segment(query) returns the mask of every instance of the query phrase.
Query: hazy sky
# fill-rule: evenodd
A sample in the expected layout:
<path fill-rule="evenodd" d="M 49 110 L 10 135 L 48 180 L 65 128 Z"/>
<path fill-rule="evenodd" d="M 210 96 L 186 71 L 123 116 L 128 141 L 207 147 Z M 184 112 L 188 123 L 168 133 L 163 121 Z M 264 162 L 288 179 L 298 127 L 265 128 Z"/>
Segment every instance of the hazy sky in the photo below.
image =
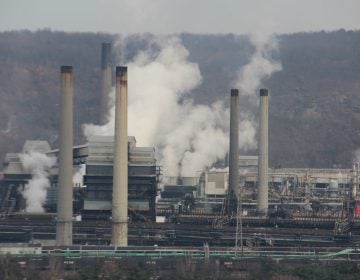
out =
<path fill-rule="evenodd" d="M 360 0 L 0 0 L 0 30 L 7 30 L 28 29 L 33 30 L 47 28 L 54 30 L 77 31 L 102 31 L 114 33 L 131 33 L 138 32 L 167 33 L 187 32 L 196 33 L 234 33 L 267 32 L 286 33 L 298 31 L 335 30 L 342 28 L 347 29 L 360 29 L 360 18 L 358 14 L 360 10 Z"/>

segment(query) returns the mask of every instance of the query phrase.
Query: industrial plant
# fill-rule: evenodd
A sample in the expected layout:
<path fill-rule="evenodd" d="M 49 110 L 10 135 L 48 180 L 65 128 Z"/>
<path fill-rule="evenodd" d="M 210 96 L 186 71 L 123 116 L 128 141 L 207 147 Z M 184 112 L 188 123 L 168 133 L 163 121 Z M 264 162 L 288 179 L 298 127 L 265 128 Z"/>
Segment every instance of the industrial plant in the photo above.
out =
<path fill-rule="evenodd" d="M 324 169 L 269 167 L 268 158 L 269 143 L 268 138 L 269 125 L 268 116 L 270 89 L 259 89 L 259 108 L 258 155 L 240 155 L 239 148 L 240 97 L 238 89 L 231 89 L 228 97 L 230 101 L 230 130 L 228 160 L 223 166 L 210 166 L 193 177 L 163 175 L 163 169 L 156 156 L 156 148 L 137 146 L 136 135 L 128 135 L 128 97 L 132 91 L 128 87 L 128 69 L 124 65 L 115 68 L 115 129 L 113 135 L 92 135 L 81 145 L 73 145 L 73 70 L 72 66 L 60 66 L 60 83 L 61 91 L 60 110 L 59 147 L 51 147 L 47 141 L 29 140 L 25 142 L 22 151 L 6 154 L 0 180 L 0 243 L 19 243 L 40 244 L 39 252 L 50 252 L 58 247 L 79 253 L 80 247 L 96 245 L 93 250 L 110 251 L 116 255 L 118 247 L 136 253 L 141 247 L 144 254 L 155 251 L 161 255 L 161 246 L 176 248 L 173 252 L 184 253 L 178 247 L 191 247 L 193 254 L 211 255 L 211 248 L 216 248 L 228 257 L 235 257 L 240 252 L 245 255 L 260 251 L 277 250 L 284 252 L 288 249 L 300 254 L 311 248 L 322 252 L 336 252 L 345 246 L 357 246 L 360 242 L 360 201 L 357 195 L 359 187 L 360 164 L 355 162 L 351 169 Z M 111 64 L 111 45 L 105 42 L 102 46 L 101 79 L 101 112 L 100 125 L 107 122 L 109 92 L 113 86 L 113 68 Z M 29 210 L 29 200 L 23 195 L 29 183 L 36 174 L 48 182 L 41 204 L 43 212 Z M 23 157 L 34 153 L 42 154 L 56 162 L 43 172 L 35 173 L 24 165 Z M 359 251 L 352 251 L 348 255 L 358 255 Z M 74 181 L 73 177 L 80 177 L 80 181 Z M 205 248 L 198 252 L 195 247 Z"/>

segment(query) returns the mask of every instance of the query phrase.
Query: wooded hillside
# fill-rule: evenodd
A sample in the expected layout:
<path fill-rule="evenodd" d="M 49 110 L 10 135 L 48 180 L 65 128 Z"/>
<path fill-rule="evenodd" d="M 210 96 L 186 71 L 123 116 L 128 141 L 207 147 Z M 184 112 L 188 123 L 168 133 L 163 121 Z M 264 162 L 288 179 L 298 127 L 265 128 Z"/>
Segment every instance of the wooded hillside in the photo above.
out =
<path fill-rule="evenodd" d="M 348 31 L 341 30 L 334 32 L 301 33 L 280 36 L 278 57 L 282 64 L 282 71 L 276 73 L 262 84 L 271 89 L 270 110 L 270 131 L 269 140 L 270 166 L 297 167 L 331 167 L 335 165 L 349 167 L 354 157 L 354 153 L 360 146 L 360 31 Z M 102 41 L 115 42 L 117 36 L 108 34 L 51 32 L 49 29 L 36 32 L 22 31 L 0 32 L 0 159 L 4 158 L 5 152 L 18 152 L 26 139 L 47 139 L 53 147 L 57 146 L 58 129 L 59 73 L 60 65 L 73 65 L 75 70 L 75 87 L 74 114 L 76 144 L 84 141 L 81 129 L 83 123 L 96 122 L 99 116 L 100 86 L 100 49 Z M 219 99 L 226 100 L 237 70 L 248 62 L 254 48 L 245 36 L 225 35 L 206 35 L 180 34 L 181 39 L 190 53 L 190 60 L 199 64 L 204 83 L 192 93 L 195 103 L 208 104 Z M 137 49 L 141 49 L 150 35 L 135 35 L 128 42 L 124 55 L 128 58 L 135 55 Z M 250 155 L 257 151 L 248 151 Z"/>

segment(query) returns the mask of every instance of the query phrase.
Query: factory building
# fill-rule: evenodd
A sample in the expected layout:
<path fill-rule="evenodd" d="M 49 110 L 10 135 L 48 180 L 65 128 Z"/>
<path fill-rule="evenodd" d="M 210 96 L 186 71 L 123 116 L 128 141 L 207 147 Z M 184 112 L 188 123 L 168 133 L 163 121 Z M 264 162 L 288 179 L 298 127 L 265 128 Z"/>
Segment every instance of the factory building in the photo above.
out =
<path fill-rule="evenodd" d="M 210 170 L 205 173 L 205 177 L 203 189 L 204 189 L 204 195 L 208 197 L 223 197 L 226 195 L 228 187 L 229 173 L 227 170 L 223 170 Z M 241 155 L 238 159 L 238 171 L 243 181 L 243 174 L 250 171 L 257 170 L 258 164 L 258 156 L 245 155 Z M 247 183 L 253 183 L 253 187 L 255 183 L 251 181 Z"/>
<path fill-rule="evenodd" d="M 74 184 L 73 188 L 74 194 L 74 213 L 90 214 L 89 216 L 103 213 L 110 217 L 112 193 L 113 151 L 114 141 L 112 136 L 92 136 L 86 144 L 73 147 L 74 157 L 74 166 L 79 166 L 84 165 L 83 184 L 80 186 Z M 128 179 L 129 185 L 128 187 L 129 211 L 130 216 L 137 215 L 151 219 L 155 219 L 155 201 L 158 185 L 158 181 L 160 173 L 156 163 L 154 147 L 137 147 L 135 137 L 130 136 L 128 139 L 129 175 Z M 32 175 L 25 171 L 21 163 L 20 156 L 23 153 L 34 151 L 46 154 L 50 156 L 58 156 L 58 150 L 51 150 L 50 145 L 45 141 L 26 141 L 21 153 L 8 153 L 5 158 L 4 167 L 0 175 L 0 182 L 1 212 L 8 212 L 23 211 L 25 208 L 25 202 L 21 193 L 27 183 L 31 179 Z M 46 211 L 52 212 L 56 212 L 57 190 L 57 178 L 58 168 L 56 164 L 50 171 L 50 175 L 48 178 L 50 182 L 50 186 L 47 191 L 47 196 L 44 207 Z M 74 168 L 74 172 L 80 168 Z"/>
<path fill-rule="evenodd" d="M 128 137 L 129 174 L 128 181 L 129 216 L 140 214 L 151 219 L 155 219 L 156 211 L 175 206 L 186 197 L 192 196 L 196 199 L 211 199 L 222 201 L 227 192 L 228 184 L 228 171 L 206 171 L 203 176 L 183 178 L 173 177 L 165 177 L 166 183 L 161 193 L 161 197 L 155 206 L 160 171 L 156 163 L 154 147 L 137 147 L 135 137 Z M 92 136 L 86 144 L 73 147 L 74 155 L 74 166 L 84 165 L 85 169 L 82 186 L 74 185 L 74 214 L 82 213 L 89 216 L 103 214 L 109 218 L 111 209 L 112 183 L 113 137 L 105 136 Z M 271 190 L 269 197 L 270 204 L 279 196 L 286 196 L 301 189 L 303 185 L 308 185 L 308 191 L 314 200 L 317 196 L 331 198 L 342 197 L 344 187 L 352 184 L 351 169 L 325 169 L 285 168 L 279 169 L 269 168 L 269 186 Z M 51 150 L 50 145 L 45 141 L 26 141 L 21 153 L 9 153 L 5 156 L 4 167 L 0 175 L 0 209 L 1 213 L 21 211 L 25 209 L 25 201 L 21 194 L 22 191 L 32 175 L 25 171 L 20 160 L 20 154 L 32 151 L 36 151 L 57 157 L 58 150 Z M 257 156 L 239 156 L 239 163 L 240 185 L 245 185 L 243 194 L 245 199 L 252 199 L 255 205 L 258 177 Z M 50 171 L 49 178 L 50 182 L 44 207 L 47 212 L 55 212 L 57 196 L 57 175 L 58 169 L 56 165 Z M 306 196 L 305 189 L 302 198 Z"/>
<path fill-rule="evenodd" d="M 157 215 L 164 215 L 171 214 L 175 212 L 183 212 L 184 208 L 183 205 L 185 201 L 193 201 L 200 196 L 200 190 L 199 177 L 187 177 L 167 176 L 163 176 L 162 179 L 162 185 L 160 195 L 161 196 L 157 197 L 156 210 Z"/>
<path fill-rule="evenodd" d="M 288 196 L 293 193 L 297 193 L 303 198 L 308 195 L 315 199 L 317 196 L 333 198 L 344 196 L 344 189 L 352 184 L 351 170 L 347 169 L 315 169 L 293 168 L 283 168 L 281 169 L 269 168 L 268 174 L 269 178 L 269 185 L 272 194 L 270 195 L 269 200 L 274 197 L 278 198 L 281 196 Z M 204 178 L 204 193 L 206 198 L 219 198 L 223 197 L 227 194 L 228 182 L 228 171 L 206 171 Z M 258 170 L 256 166 L 246 168 L 240 167 L 240 183 L 243 188 L 243 198 L 250 198 L 257 194 Z M 303 190 L 303 195 L 300 195 L 299 190 Z"/>
<path fill-rule="evenodd" d="M 205 173 L 205 186 L 204 188 L 205 192 L 204 192 L 206 197 L 223 197 L 226 195 L 228 187 L 228 179 L 229 175 L 228 172 L 222 171 L 210 171 Z"/>
<path fill-rule="evenodd" d="M 88 147 L 88 157 L 86 163 L 86 173 L 84 176 L 84 185 L 86 185 L 86 191 L 84 197 L 84 211 L 88 212 L 95 211 L 111 211 L 113 168 L 113 164 L 114 146 L 113 137 L 105 136 L 94 136 L 89 139 Z M 159 173 L 156 163 L 155 154 L 155 149 L 151 147 L 137 147 L 135 137 L 130 136 L 128 139 L 128 153 L 129 157 L 128 176 L 128 203 L 130 213 L 137 212 L 148 215 L 151 219 L 155 219 L 155 199 L 157 191 L 157 185 Z"/>

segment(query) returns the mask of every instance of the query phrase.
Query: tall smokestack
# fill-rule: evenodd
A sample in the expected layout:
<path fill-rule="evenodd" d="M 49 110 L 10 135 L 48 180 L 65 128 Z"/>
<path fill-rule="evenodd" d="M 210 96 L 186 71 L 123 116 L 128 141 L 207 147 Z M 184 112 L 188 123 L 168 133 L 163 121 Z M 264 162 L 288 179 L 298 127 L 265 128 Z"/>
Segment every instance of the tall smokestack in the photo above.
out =
<path fill-rule="evenodd" d="M 127 112 L 128 97 L 127 80 L 127 67 L 116 67 L 116 89 L 115 112 L 115 148 L 113 170 L 113 187 L 112 210 L 112 244 L 116 246 L 128 246 L 128 166 L 128 157 Z"/>
<path fill-rule="evenodd" d="M 230 136 L 229 159 L 229 190 L 228 188 L 230 202 L 229 209 L 231 211 L 236 210 L 236 202 L 235 198 L 238 196 L 239 180 L 239 93 L 238 89 L 231 89 L 231 93 L 230 122 Z"/>
<path fill-rule="evenodd" d="M 59 163 L 58 186 L 57 214 L 56 240 L 58 245 L 72 245 L 72 215 L 73 209 L 72 205 L 73 199 L 73 187 L 72 183 L 73 171 L 72 169 L 73 165 L 73 156 L 72 152 L 73 138 L 73 71 L 72 66 L 61 66 L 61 99 L 60 106 L 61 110 L 60 115 L 60 140 Z"/>
<path fill-rule="evenodd" d="M 267 213 L 268 209 L 268 89 L 260 89 L 260 122 L 259 145 L 259 153 L 258 176 L 258 199 L 257 208 L 260 212 Z"/>
<path fill-rule="evenodd" d="M 107 115 L 109 111 L 109 94 L 111 90 L 112 84 L 112 74 L 110 62 L 111 62 L 111 44 L 109 43 L 102 43 L 101 56 L 102 81 L 101 90 L 101 112 L 100 121 L 101 125 L 106 124 L 108 120 L 107 119 Z"/>

